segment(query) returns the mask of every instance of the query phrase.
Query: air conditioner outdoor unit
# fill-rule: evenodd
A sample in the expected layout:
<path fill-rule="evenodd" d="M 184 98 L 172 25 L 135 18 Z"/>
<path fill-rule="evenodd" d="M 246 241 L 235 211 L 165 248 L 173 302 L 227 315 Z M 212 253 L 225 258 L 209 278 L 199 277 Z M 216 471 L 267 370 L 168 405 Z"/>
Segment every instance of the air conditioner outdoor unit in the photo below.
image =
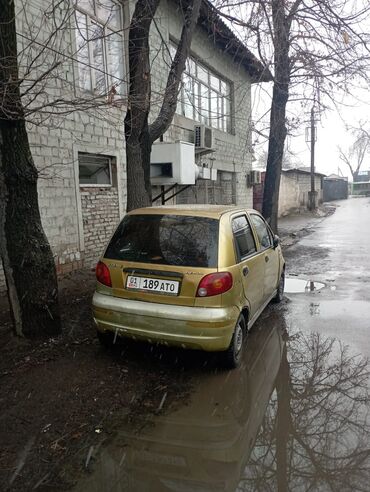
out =
<path fill-rule="evenodd" d="M 188 142 L 178 141 L 173 143 L 167 142 L 160 142 L 153 145 L 151 154 L 150 171 L 151 185 L 189 185 L 194 184 L 199 174 L 199 169 L 195 162 L 194 144 Z"/>
<path fill-rule="evenodd" d="M 204 125 L 195 125 L 194 130 L 194 140 L 195 150 L 213 150 L 213 129 Z"/>
<path fill-rule="evenodd" d="M 261 171 L 253 170 L 248 175 L 248 185 L 251 186 L 259 184 L 261 184 Z"/>

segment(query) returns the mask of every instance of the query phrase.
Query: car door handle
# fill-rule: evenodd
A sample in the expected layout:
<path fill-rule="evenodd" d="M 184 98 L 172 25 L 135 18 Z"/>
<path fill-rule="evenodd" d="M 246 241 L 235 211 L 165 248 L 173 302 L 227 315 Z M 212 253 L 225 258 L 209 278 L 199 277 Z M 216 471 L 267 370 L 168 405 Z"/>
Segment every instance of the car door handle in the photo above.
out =
<path fill-rule="evenodd" d="M 242 271 L 244 276 L 246 277 L 249 273 L 249 269 L 248 267 L 244 267 Z"/>
<path fill-rule="evenodd" d="M 265 262 L 267 263 L 269 261 L 269 257 L 267 256 L 265 256 Z"/>

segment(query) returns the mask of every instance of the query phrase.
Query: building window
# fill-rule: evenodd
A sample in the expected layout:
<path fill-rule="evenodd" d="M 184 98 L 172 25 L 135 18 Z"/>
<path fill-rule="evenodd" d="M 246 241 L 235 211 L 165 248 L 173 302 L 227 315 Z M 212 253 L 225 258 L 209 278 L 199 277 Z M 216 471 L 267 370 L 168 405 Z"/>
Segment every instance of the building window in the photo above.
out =
<path fill-rule="evenodd" d="M 77 0 L 75 13 L 76 29 L 76 40 L 78 64 L 78 86 L 82 91 L 105 95 L 113 90 L 115 94 L 122 95 L 124 90 L 123 82 L 124 72 L 124 61 L 123 57 L 124 51 L 122 12 L 121 6 L 111 0 Z"/>
<path fill-rule="evenodd" d="M 92 186 L 109 187 L 113 186 L 112 159 L 111 157 L 96 154 L 82 153 L 78 153 L 79 173 L 79 182 L 80 186 Z"/>
<path fill-rule="evenodd" d="M 176 112 L 186 117 L 223 131 L 231 133 L 231 84 L 214 73 L 193 58 L 189 57 L 187 61 L 185 70 L 182 77 L 182 87 Z M 177 49 L 175 45 L 171 44 L 171 54 L 173 59 Z"/>

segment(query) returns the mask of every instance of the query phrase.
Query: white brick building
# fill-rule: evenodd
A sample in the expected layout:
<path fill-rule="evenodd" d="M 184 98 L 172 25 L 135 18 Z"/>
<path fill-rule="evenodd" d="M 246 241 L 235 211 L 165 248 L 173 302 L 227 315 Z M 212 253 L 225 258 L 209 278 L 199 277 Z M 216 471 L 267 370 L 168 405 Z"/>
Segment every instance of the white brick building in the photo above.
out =
<path fill-rule="evenodd" d="M 309 205 L 309 194 L 311 190 L 311 175 L 310 171 L 303 169 L 290 169 L 282 171 L 279 196 L 279 206 L 278 215 L 280 217 L 301 209 L 307 209 Z M 320 173 L 315 173 L 315 189 L 317 193 L 317 203 L 320 204 L 323 200 L 323 178 L 326 176 Z"/>
<path fill-rule="evenodd" d="M 30 0 L 16 4 L 20 72 L 25 73 L 24 100 L 27 111 L 29 137 L 34 161 L 40 171 L 39 202 L 43 225 L 52 247 L 59 273 L 85 266 L 93 266 L 114 227 L 125 212 L 126 199 L 124 119 L 126 110 L 128 29 L 135 2 L 108 0 L 78 0 L 75 8 L 72 1 Z M 233 203 L 252 206 L 252 189 L 246 186 L 246 176 L 251 168 L 250 133 L 251 109 L 251 83 L 269 80 L 269 74 L 216 15 L 208 2 L 204 1 L 191 48 L 192 55 L 188 63 L 177 113 L 170 128 L 163 138 L 165 142 L 180 140 L 194 143 L 194 124 L 203 123 L 213 129 L 214 152 L 198 159 L 198 163 L 218 168 L 217 182 L 200 182 L 175 198 L 178 202 Z M 152 119 L 159 109 L 172 53 L 181 32 L 181 13 L 175 0 L 162 0 L 151 30 L 152 78 Z M 49 73 L 34 88 L 33 81 L 50 69 Z M 110 90 L 115 85 L 114 104 L 108 104 Z M 0 288 L 5 286 L 0 274 Z M 39 97 L 33 98 L 37 89 Z"/>

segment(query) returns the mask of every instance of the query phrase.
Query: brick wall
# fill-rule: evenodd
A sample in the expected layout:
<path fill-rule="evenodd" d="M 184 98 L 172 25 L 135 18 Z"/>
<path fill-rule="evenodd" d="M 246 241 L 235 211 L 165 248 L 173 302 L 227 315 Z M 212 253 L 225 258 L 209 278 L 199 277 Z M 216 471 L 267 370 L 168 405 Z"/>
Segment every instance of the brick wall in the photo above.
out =
<path fill-rule="evenodd" d="M 189 204 L 193 203 L 198 204 L 223 204 L 228 205 L 235 204 L 236 200 L 235 183 L 235 174 L 233 173 L 222 171 L 218 171 L 217 181 L 214 181 L 199 179 L 195 185 L 178 194 L 175 203 L 180 204 Z M 178 191 L 181 187 L 177 187 Z"/>
<path fill-rule="evenodd" d="M 84 249 L 84 260 L 85 266 L 90 267 L 94 266 L 106 246 L 108 241 L 119 221 L 119 216 L 118 193 L 116 187 L 108 188 L 85 187 L 80 189 L 83 221 Z"/>

